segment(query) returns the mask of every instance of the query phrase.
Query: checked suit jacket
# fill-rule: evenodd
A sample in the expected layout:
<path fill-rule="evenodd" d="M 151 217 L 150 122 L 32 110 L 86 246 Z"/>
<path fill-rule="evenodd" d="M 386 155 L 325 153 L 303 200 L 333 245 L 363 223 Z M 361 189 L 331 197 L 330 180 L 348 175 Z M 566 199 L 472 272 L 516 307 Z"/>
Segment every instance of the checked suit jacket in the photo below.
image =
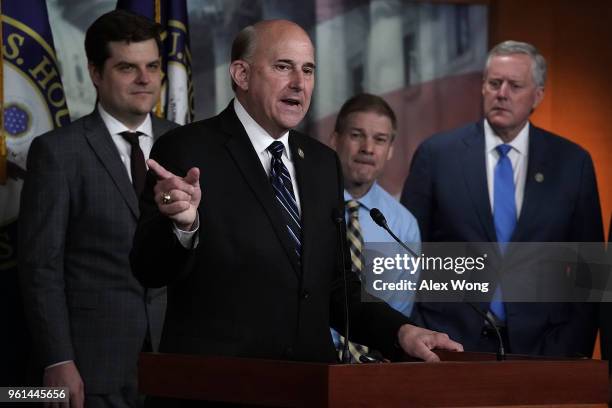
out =
<path fill-rule="evenodd" d="M 65 127 L 57 129 L 34 139 L 29 152 L 26 177 L 21 198 L 19 237 L 20 278 L 27 321 L 33 341 L 39 368 L 73 359 L 84 381 L 86 393 L 109 393 L 118 391 L 122 384 L 136 379 L 136 361 L 148 331 L 154 347 L 159 341 L 165 304 L 165 289 L 146 291 L 131 274 L 129 254 L 139 214 L 138 199 L 129 178 L 127 171 L 99 113 L 95 111 Z M 152 117 L 152 128 L 156 138 L 177 125 L 170 122 Z"/>
<path fill-rule="evenodd" d="M 172 232 L 171 222 L 159 213 L 153 200 L 153 178 L 150 173 L 141 202 L 141 217 L 136 234 L 132 254 L 133 271 L 145 287 L 168 286 L 168 308 L 160 349 L 166 352 L 309 361 L 337 361 L 329 328 L 330 324 L 341 331 L 344 324 L 344 304 L 339 244 L 345 239 L 343 224 L 335 223 L 333 214 L 342 214 L 342 177 L 338 159 L 333 151 L 319 142 L 298 132 L 290 131 L 289 140 L 295 166 L 302 212 L 302 256 L 296 255 L 267 175 L 231 104 L 218 116 L 180 128 L 161 138 L 154 147 L 151 156 L 176 175 L 183 175 L 192 167 L 199 167 L 202 198 L 199 207 L 199 243 L 195 249 L 184 249 Z M 352 338 L 375 347 L 388 356 L 397 352 L 396 343 L 398 327 L 409 320 L 385 304 L 361 302 L 360 286 L 356 276 L 349 276 Z"/>

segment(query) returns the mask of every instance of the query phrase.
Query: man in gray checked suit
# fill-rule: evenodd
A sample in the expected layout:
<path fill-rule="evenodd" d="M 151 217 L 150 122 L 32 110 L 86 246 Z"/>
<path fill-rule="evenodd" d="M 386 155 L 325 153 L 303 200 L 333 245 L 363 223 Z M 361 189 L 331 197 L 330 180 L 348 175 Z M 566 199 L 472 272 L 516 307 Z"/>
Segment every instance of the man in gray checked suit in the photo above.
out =
<path fill-rule="evenodd" d="M 138 406 L 140 402 L 136 384 L 138 355 L 141 350 L 155 350 L 159 340 L 165 307 L 165 289 L 145 290 L 132 275 L 128 258 L 139 214 L 138 197 L 143 185 L 147 159 L 154 139 L 177 125 L 149 114 L 159 98 L 161 84 L 160 27 L 147 19 L 124 11 L 113 11 L 98 18 L 87 31 L 85 43 L 90 75 L 98 93 L 98 103 L 94 112 L 68 126 L 36 138 L 31 146 L 27 163 L 28 170 L 21 198 L 20 239 L 20 274 L 26 313 L 44 386 L 67 386 L 70 390 L 71 407 L 111 407 Z"/>

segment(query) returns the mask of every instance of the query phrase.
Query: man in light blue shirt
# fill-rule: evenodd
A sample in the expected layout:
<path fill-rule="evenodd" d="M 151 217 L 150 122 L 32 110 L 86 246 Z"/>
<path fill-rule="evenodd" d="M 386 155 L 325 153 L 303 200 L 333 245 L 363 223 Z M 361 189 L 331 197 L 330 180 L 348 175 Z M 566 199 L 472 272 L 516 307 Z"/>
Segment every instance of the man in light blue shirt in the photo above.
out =
<path fill-rule="evenodd" d="M 365 243 L 377 243 L 394 242 L 385 230 L 374 223 L 369 214 L 371 208 L 378 208 L 385 216 L 391 230 L 405 243 L 413 247 L 420 242 L 420 235 L 417 221 L 412 214 L 375 181 L 382 173 L 387 162 L 392 157 L 394 140 L 396 131 L 396 117 L 389 105 L 380 97 L 369 94 L 358 94 L 347 101 L 342 107 L 337 118 L 334 131 L 331 136 L 331 146 L 336 150 L 341 162 L 345 186 L 344 197 L 349 239 L 349 246 L 351 239 L 351 208 L 355 208 L 360 232 Z M 407 291 L 386 291 L 372 294 L 384 300 L 391 306 L 408 317 L 412 309 L 414 293 Z M 409 271 L 403 271 L 402 275 L 387 277 L 387 282 L 409 279 L 416 282 L 418 278 L 415 273 L 411 278 Z"/>

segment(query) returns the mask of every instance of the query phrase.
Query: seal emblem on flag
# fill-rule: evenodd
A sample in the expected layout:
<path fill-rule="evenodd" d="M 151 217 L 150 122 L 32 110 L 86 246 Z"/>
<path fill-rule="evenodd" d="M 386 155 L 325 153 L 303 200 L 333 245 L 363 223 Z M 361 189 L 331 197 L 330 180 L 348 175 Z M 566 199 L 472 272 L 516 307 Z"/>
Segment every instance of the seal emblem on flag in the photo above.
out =
<path fill-rule="evenodd" d="M 0 227 L 17 220 L 20 193 L 26 168 L 27 153 L 33 138 L 57 127 L 68 124 L 70 120 L 56 57 L 48 26 L 46 12 L 43 20 L 26 21 L 25 16 L 12 15 L 10 8 L 5 7 L 2 16 L 2 37 L 4 49 L 3 68 L 3 79 L 4 85 L 3 106 L 4 137 L 7 149 L 7 170 L 8 178 L 5 185 L 0 186 Z"/>

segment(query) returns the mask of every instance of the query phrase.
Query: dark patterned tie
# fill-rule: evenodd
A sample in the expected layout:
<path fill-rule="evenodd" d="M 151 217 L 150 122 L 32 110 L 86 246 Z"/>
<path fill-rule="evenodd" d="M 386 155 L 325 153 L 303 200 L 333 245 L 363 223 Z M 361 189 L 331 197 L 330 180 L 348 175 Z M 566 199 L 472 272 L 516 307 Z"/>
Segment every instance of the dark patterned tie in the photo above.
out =
<path fill-rule="evenodd" d="M 144 133 L 138 132 L 125 131 L 118 133 L 131 145 L 131 152 L 130 156 L 132 181 L 135 191 L 138 197 L 142 192 L 144 187 L 147 168 L 146 167 L 144 156 L 139 144 L 139 136 Z"/>
<path fill-rule="evenodd" d="M 295 251 L 299 260 L 301 256 L 301 226 L 300 217 L 293 189 L 290 175 L 287 168 L 282 161 L 282 156 L 284 149 L 283 143 L 279 141 L 272 142 L 267 150 L 272 154 L 271 164 L 270 181 L 273 187 L 276 199 L 282 209 L 288 232 L 295 246 Z"/>
<path fill-rule="evenodd" d="M 351 270 L 361 278 L 363 272 L 364 262 L 363 251 L 364 243 L 359 220 L 359 209 L 360 205 L 358 201 L 354 200 L 350 200 L 346 202 L 346 208 L 348 215 L 347 238 L 349 246 L 351 258 Z M 369 353 L 369 347 L 349 341 L 349 350 L 351 358 L 351 362 L 360 362 L 360 356 Z M 339 351 L 341 351 L 345 340 L 343 336 L 340 336 L 340 346 Z"/>

